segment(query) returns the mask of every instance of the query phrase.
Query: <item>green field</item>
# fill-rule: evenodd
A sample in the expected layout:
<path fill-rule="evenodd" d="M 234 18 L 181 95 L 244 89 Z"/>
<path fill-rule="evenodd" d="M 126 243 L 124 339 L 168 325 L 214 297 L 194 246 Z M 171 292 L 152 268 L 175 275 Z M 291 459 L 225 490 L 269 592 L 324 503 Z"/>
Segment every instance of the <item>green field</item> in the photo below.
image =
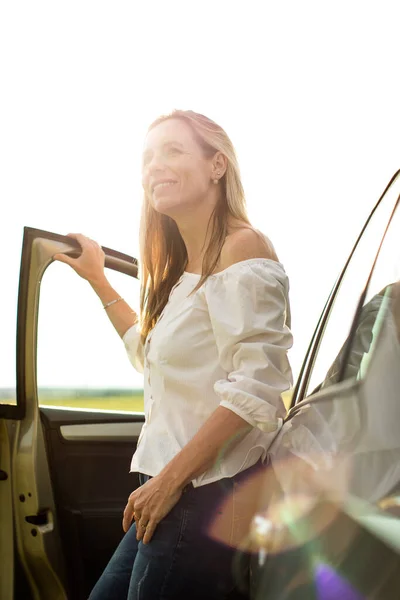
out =
<path fill-rule="evenodd" d="M 61 388 L 42 388 L 38 390 L 38 400 L 40 406 L 52 406 L 76 409 L 97 410 L 132 412 L 144 412 L 143 390 L 112 390 L 76 389 L 68 390 Z M 16 405 L 15 393 L 8 390 L 0 390 L 0 404 L 5 404 Z"/>
<path fill-rule="evenodd" d="M 144 406 L 143 395 L 141 396 L 133 396 L 127 397 L 115 396 L 103 397 L 105 396 L 82 397 L 64 397 L 40 399 L 39 404 L 42 406 L 52 406 L 69 407 L 75 409 L 102 410 L 132 412 L 144 412 Z"/>
<path fill-rule="evenodd" d="M 143 394 L 127 396 L 90 396 L 49 398 L 41 399 L 40 404 L 44 406 L 47 405 L 97 410 L 97 409 L 115 411 L 144 412 L 144 405 Z M 283 399 L 286 409 L 289 406 L 292 392 L 289 391 L 282 394 Z"/>
<path fill-rule="evenodd" d="M 46 406 L 67 407 L 72 409 L 101 410 L 123 412 L 144 412 L 143 390 L 128 391 L 130 392 L 111 391 L 104 394 L 96 393 L 92 390 L 71 390 L 67 392 L 63 390 L 46 389 L 38 391 L 39 405 Z M 15 399 L 7 394 L 8 398 L 0 394 L 0 403 L 5 404 L 15 404 Z M 292 389 L 282 395 L 286 408 L 289 406 L 292 393 Z"/>

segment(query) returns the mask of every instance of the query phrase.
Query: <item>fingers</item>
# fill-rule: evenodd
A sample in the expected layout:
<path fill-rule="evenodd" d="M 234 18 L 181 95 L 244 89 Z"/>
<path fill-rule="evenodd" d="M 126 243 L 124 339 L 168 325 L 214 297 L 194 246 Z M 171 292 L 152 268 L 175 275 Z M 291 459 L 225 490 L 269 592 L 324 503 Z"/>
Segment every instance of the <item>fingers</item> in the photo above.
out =
<path fill-rule="evenodd" d="M 142 540 L 144 544 L 148 544 L 152 538 L 158 523 L 155 521 L 150 521 L 147 525 L 144 531 L 143 539 Z"/>
<path fill-rule="evenodd" d="M 83 248 L 88 245 L 89 245 L 90 239 L 86 236 L 80 233 L 69 233 L 68 232 L 67 237 L 70 237 L 78 241 L 82 248 Z"/>
<path fill-rule="evenodd" d="M 81 245 L 82 249 L 85 247 L 91 246 L 91 245 L 96 247 L 101 248 L 100 244 L 94 240 L 80 233 L 68 233 L 67 236 L 72 238 L 76 240 Z"/>
<path fill-rule="evenodd" d="M 134 503 L 133 499 L 129 498 L 128 503 L 125 508 L 123 518 L 122 526 L 125 534 L 129 529 L 134 518 L 136 522 L 136 536 L 138 541 L 142 540 L 144 544 L 149 543 L 153 535 L 158 523 L 156 520 L 149 520 L 148 516 L 144 513 L 141 514 L 134 510 Z"/>
<path fill-rule="evenodd" d="M 77 273 L 86 279 L 90 279 L 93 269 L 93 268 L 104 267 L 105 254 L 100 245 L 95 241 L 82 234 L 76 233 L 69 233 L 67 237 L 74 239 L 80 244 L 82 252 L 79 257 L 73 259 L 63 253 L 56 253 L 53 257 L 53 259 L 67 264 L 77 271 Z"/>
<path fill-rule="evenodd" d="M 140 518 L 136 518 L 137 533 L 136 538 L 137 536 L 137 540 L 141 540 L 145 534 L 148 525 L 148 521 L 149 520 L 142 516 Z"/>
<path fill-rule="evenodd" d="M 131 525 L 133 519 L 135 515 L 134 510 L 134 505 L 130 498 L 129 499 L 124 511 L 122 525 L 124 532 L 126 533 Z"/>
<path fill-rule="evenodd" d="M 144 544 L 149 543 L 153 535 L 158 524 L 158 521 L 154 519 L 150 519 L 144 514 L 140 515 L 140 516 L 135 513 L 136 527 L 137 530 L 136 537 L 138 541 L 142 540 Z"/>
<path fill-rule="evenodd" d="M 72 259 L 72 258 L 64 254 L 55 254 L 53 257 L 53 259 L 67 264 L 71 266 L 72 266 L 74 262 L 77 259 Z"/>

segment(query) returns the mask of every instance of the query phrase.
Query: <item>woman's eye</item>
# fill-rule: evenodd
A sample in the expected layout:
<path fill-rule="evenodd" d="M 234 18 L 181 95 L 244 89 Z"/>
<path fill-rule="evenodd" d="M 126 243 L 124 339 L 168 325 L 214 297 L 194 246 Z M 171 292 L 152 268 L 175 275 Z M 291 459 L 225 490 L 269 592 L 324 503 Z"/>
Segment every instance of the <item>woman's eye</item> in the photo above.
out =
<path fill-rule="evenodd" d="M 173 147 L 169 147 L 166 151 L 168 155 L 175 155 L 180 153 L 180 150 L 177 148 Z"/>

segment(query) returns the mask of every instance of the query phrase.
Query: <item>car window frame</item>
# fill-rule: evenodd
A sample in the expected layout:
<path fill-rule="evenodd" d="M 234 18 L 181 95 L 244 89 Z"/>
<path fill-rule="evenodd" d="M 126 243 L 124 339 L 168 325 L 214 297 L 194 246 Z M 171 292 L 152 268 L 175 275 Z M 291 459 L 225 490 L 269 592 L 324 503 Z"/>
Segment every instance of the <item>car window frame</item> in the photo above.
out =
<path fill-rule="evenodd" d="M 339 292 L 343 280 L 361 239 L 385 195 L 396 179 L 400 177 L 400 169 L 394 173 L 367 219 L 358 236 L 351 252 L 347 260 L 328 297 L 312 337 L 296 382 L 291 399 L 289 410 L 304 400 L 310 398 L 312 392 L 307 396 L 307 390 L 314 365 L 325 330 L 327 324 L 333 308 L 336 297 Z M 349 350 L 356 330 L 360 312 L 363 305 L 378 256 L 383 242 L 399 202 L 399 197 L 396 201 L 380 240 L 375 257 L 363 288 L 360 294 L 360 298 L 352 322 L 346 350 L 345 359 L 347 359 Z M 343 376 L 342 367 L 339 377 L 339 382 Z M 344 359 L 343 364 L 347 364 Z"/>
<path fill-rule="evenodd" d="M 29 272 L 31 268 L 33 247 L 36 239 L 41 238 L 46 240 L 60 242 L 73 248 L 65 253 L 72 258 L 77 258 L 81 253 L 81 248 L 78 242 L 70 237 L 31 227 L 24 227 L 19 278 L 17 309 L 16 348 L 16 405 L 6 404 L 0 405 L 0 419 L 21 421 L 25 418 L 27 401 L 25 380 L 28 366 L 28 350 L 26 346 L 26 333 L 31 324 L 28 318 L 30 309 L 28 296 L 29 286 Z M 124 253 L 102 246 L 105 256 L 105 267 L 109 268 L 137 279 L 139 278 L 138 259 Z M 37 331 L 38 313 L 40 298 L 40 282 L 47 268 L 52 261 L 50 259 L 42 268 L 39 279 L 36 283 L 37 289 L 37 295 L 33 317 L 35 330 L 34 329 L 35 344 L 37 344 Z M 31 376 L 35 378 L 36 386 L 36 350 L 35 352 L 35 362 Z"/>

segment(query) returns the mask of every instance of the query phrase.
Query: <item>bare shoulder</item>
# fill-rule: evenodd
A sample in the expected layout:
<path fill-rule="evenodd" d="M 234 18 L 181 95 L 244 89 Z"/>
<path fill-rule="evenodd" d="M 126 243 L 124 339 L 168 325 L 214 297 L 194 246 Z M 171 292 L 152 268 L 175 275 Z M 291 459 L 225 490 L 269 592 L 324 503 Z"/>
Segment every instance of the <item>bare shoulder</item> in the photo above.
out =
<path fill-rule="evenodd" d="M 227 236 L 221 252 L 218 270 L 223 270 L 235 263 L 255 258 L 264 258 L 279 261 L 273 246 L 269 239 L 262 233 L 250 227 L 242 227 L 237 229 Z"/>

